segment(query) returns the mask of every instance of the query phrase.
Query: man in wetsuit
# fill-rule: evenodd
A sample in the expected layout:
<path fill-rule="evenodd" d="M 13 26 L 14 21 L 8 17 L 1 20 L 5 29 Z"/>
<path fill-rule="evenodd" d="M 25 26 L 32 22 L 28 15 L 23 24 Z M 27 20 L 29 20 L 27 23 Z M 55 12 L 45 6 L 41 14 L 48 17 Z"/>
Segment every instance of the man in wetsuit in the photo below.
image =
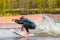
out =
<path fill-rule="evenodd" d="M 30 34 L 29 29 L 35 29 L 36 27 L 35 23 L 32 21 L 28 19 L 23 16 L 19 19 L 21 20 L 15 19 L 16 24 L 17 23 L 20 24 L 22 24 L 21 31 L 25 30 L 22 28 L 25 28 L 28 36 Z"/>

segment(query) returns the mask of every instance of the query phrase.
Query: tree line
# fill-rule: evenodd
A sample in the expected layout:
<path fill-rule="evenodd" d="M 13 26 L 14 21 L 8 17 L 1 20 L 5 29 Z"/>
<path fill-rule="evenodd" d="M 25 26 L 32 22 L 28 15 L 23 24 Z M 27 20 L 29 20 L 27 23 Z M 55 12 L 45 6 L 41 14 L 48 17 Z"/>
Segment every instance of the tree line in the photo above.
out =
<path fill-rule="evenodd" d="M 1 14 L 6 15 L 12 14 L 10 15 L 17 14 L 15 15 L 20 14 L 27 14 L 40 13 L 48 13 L 55 12 L 59 11 L 60 13 L 60 10 L 57 9 L 60 8 L 60 0 L 0 0 L 0 14 L 3 15 Z"/>

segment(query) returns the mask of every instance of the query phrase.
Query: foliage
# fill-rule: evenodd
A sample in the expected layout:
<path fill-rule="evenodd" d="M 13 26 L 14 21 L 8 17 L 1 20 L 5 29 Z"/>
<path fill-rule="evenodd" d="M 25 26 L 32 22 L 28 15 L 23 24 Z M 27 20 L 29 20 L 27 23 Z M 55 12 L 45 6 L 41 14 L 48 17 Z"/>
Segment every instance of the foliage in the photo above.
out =
<path fill-rule="evenodd" d="M 56 9 L 59 8 L 60 8 L 60 0 L 0 0 L 0 15 L 6 16 L 4 15 L 8 16 L 6 15 L 17 15 L 24 14 L 28 14 L 41 13 L 47 13 L 51 12 L 49 13 L 56 12 Z M 31 10 L 32 9 L 34 10 Z M 57 11 L 58 11 L 58 10 L 57 9 Z"/>

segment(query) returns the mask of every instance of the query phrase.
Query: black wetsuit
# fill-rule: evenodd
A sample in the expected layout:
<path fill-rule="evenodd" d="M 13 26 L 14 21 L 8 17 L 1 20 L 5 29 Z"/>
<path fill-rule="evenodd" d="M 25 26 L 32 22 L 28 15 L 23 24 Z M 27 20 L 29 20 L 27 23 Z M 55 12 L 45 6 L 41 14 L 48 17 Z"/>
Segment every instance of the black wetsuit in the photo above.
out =
<path fill-rule="evenodd" d="M 35 29 L 36 27 L 35 23 L 28 19 L 23 20 L 25 19 L 21 20 L 23 19 L 17 20 L 16 18 L 15 22 L 19 24 L 23 24 L 23 25 L 27 32 L 29 32 L 28 28 L 29 29 Z"/>

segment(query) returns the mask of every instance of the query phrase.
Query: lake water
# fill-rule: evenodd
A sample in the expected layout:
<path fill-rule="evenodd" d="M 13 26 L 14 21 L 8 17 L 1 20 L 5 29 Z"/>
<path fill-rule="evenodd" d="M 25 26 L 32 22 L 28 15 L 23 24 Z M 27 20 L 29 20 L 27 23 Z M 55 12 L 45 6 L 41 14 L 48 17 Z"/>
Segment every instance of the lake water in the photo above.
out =
<path fill-rule="evenodd" d="M 11 29 L 7 29 L 7 28 L 17 28 L 17 26 L 19 27 L 19 25 L 16 24 L 0 24 L 0 40 L 60 40 L 60 36 L 48 36 L 48 35 L 42 36 L 41 34 L 40 36 L 35 36 L 35 37 L 26 37 L 25 38 L 13 33 L 11 30 Z M 43 25 L 40 25 L 40 21 L 38 26 L 42 26 L 40 28 L 43 27 L 44 28 L 44 27 L 47 28 L 47 27 L 52 27 L 53 30 L 55 26 L 55 22 L 52 19 L 49 19 L 46 15 L 45 18 L 49 20 L 44 21 L 45 23 Z M 60 23 L 57 23 L 59 26 L 58 27 L 60 27 Z M 45 26 L 46 26 L 46 27 Z M 47 30 L 48 31 L 48 30 Z M 57 32 L 56 33 L 57 33 Z"/>

